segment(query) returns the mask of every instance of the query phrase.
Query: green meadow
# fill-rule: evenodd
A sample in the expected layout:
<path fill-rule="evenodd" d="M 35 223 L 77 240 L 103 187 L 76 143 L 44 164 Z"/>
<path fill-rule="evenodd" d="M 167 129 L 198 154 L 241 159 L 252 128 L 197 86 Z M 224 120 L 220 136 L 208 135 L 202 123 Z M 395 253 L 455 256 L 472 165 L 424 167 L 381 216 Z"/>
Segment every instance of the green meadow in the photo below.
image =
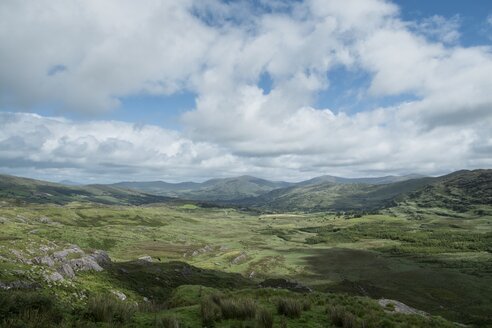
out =
<path fill-rule="evenodd" d="M 4 301 L 39 305 L 39 313 L 22 312 L 20 307 L 8 314 L 3 313 L 13 326 L 27 324 L 37 314 L 37 322 L 53 322 L 50 311 L 59 315 L 56 321 L 59 326 L 199 327 L 203 326 L 238 327 L 274 326 L 279 327 L 383 327 L 454 326 L 452 322 L 481 326 L 492 325 L 490 314 L 492 303 L 492 221 L 489 215 L 476 215 L 474 211 L 460 213 L 433 208 L 420 209 L 417 217 L 414 204 L 408 203 L 369 215 L 326 212 L 261 214 L 230 208 L 201 207 L 193 204 L 129 206 L 116 206 L 74 202 L 64 205 L 32 204 L 21 206 L 4 203 L 0 209 L 0 281 L 30 281 L 39 283 L 39 289 L 16 291 L 17 300 L 12 300 L 12 291 L 3 291 Z M 43 279 L 49 269 L 22 263 L 12 249 L 31 259 L 48 247 L 49 253 L 75 244 L 87 252 L 99 249 L 107 251 L 112 260 L 111 266 L 100 272 L 80 272 L 75 279 L 46 283 Z M 429 315 L 401 314 L 378 305 L 376 301 L 382 298 L 400 301 Z M 283 301 L 301 309 L 294 315 L 285 314 L 278 306 Z M 120 302 L 111 294 L 115 291 L 123 293 L 127 299 Z M 95 313 L 94 308 L 108 308 L 107 313 Z M 151 262 L 137 259 L 151 256 Z"/>

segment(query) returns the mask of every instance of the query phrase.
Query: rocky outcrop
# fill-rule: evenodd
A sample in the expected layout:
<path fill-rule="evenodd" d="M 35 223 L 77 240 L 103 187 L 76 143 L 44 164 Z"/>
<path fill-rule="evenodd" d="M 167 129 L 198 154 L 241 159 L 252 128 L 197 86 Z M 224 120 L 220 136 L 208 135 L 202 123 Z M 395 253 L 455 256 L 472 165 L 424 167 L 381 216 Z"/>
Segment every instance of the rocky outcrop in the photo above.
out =
<path fill-rule="evenodd" d="M 61 265 L 57 270 L 63 277 L 67 279 L 71 279 L 75 278 L 75 273 L 71 266 L 69 264 L 65 263 Z"/>
<path fill-rule="evenodd" d="M 127 298 L 127 296 L 123 293 L 119 291 L 115 290 L 111 291 L 111 293 L 117 297 L 120 301 L 125 301 Z"/>
<path fill-rule="evenodd" d="M 247 254 L 243 252 L 238 256 L 231 260 L 231 264 L 238 265 L 236 264 L 240 264 L 246 261 L 248 258 Z"/>
<path fill-rule="evenodd" d="M 44 279 L 48 282 L 55 282 L 64 280 L 63 276 L 58 272 L 51 272 L 53 273 L 46 274 L 44 275 Z"/>
<path fill-rule="evenodd" d="M 93 252 L 94 253 L 88 256 L 92 258 L 92 259 L 102 267 L 107 267 L 111 265 L 111 259 L 106 251 L 102 250 L 97 250 Z"/>
<path fill-rule="evenodd" d="M 140 262 L 148 263 L 152 263 L 153 261 L 152 257 L 148 256 L 141 256 L 143 257 L 139 257 L 138 260 Z"/>
<path fill-rule="evenodd" d="M 77 259 L 73 259 L 68 262 L 71 267 L 75 272 L 80 271 L 103 271 L 103 269 L 93 258 L 89 256 L 85 256 Z"/>
<path fill-rule="evenodd" d="M 395 300 L 387 299 L 378 299 L 378 304 L 384 308 L 386 312 L 391 313 L 413 314 L 415 314 L 423 316 L 429 315 L 425 312 L 411 307 L 401 302 Z"/>
<path fill-rule="evenodd" d="M 47 256 L 39 256 L 34 258 L 33 258 L 32 262 L 37 265 L 44 265 L 49 267 L 53 267 L 55 264 L 55 262 L 51 257 Z"/>

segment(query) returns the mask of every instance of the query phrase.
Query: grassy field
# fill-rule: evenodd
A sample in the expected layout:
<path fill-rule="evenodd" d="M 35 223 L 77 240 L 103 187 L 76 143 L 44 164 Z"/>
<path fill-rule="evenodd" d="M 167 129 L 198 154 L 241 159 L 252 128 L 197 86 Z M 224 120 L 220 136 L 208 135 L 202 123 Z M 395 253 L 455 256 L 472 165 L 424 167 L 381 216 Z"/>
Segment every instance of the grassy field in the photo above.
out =
<path fill-rule="evenodd" d="M 491 325 L 490 309 L 492 305 L 492 221 L 491 216 L 449 212 L 433 208 L 420 209 L 417 214 L 411 203 L 373 215 L 349 215 L 330 213 L 260 215 L 233 209 L 201 208 L 195 205 L 109 206 L 73 203 L 63 206 L 44 205 L 12 206 L 5 204 L 0 208 L 0 281 L 28 280 L 41 282 L 47 268 L 22 263 L 12 249 L 31 259 L 48 247 L 50 253 L 74 243 L 87 252 L 96 249 L 107 250 L 113 261 L 111 268 L 97 273 L 81 273 L 75 280 L 53 283 L 47 292 L 61 302 L 70 302 L 74 307 L 85 306 L 88 297 L 117 290 L 125 294 L 132 303 L 160 305 L 159 310 L 147 314 L 139 310 L 128 324 L 149 325 L 158 317 L 174 314 L 184 326 L 199 326 L 201 297 L 184 306 L 170 308 L 170 300 L 178 298 L 176 288 L 183 285 L 196 285 L 226 294 L 233 298 L 245 293 L 260 306 L 275 314 L 269 300 L 277 296 L 256 287 L 266 278 L 283 278 L 296 281 L 315 290 L 310 297 L 325 299 L 309 301 L 315 305 L 300 318 L 313 321 L 313 327 L 327 325 L 327 310 L 337 298 L 345 299 L 346 306 L 354 306 L 361 302 L 368 302 L 392 322 L 396 317 L 385 313 L 372 299 L 386 298 L 397 300 L 416 308 L 452 321 L 480 326 Z M 276 325 L 303 326 L 298 319 L 275 315 Z M 152 256 L 153 263 L 135 261 L 142 256 Z M 221 326 L 233 325 L 229 319 L 216 321 Z M 297 293 L 284 291 L 283 297 L 299 297 Z M 358 315 L 351 310 L 357 321 L 373 322 Z M 238 320 L 247 325 L 248 320 Z"/>

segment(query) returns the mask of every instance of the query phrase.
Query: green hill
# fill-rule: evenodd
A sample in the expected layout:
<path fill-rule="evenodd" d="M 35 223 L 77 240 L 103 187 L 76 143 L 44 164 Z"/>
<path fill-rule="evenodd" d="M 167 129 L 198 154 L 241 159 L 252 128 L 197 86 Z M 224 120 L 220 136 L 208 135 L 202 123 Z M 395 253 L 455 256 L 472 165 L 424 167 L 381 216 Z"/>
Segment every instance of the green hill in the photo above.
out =
<path fill-rule="evenodd" d="M 71 186 L 31 179 L 4 175 L 0 175 L 0 199 L 7 202 L 26 203 L 41 203 L 64 204 L 76 201 L 100 203 L 105 204 L 135 205 L 170 201 L 171 199 L 167 197 L 160 196 L 103 185 Z"/>
<path fill-rule="evenodd" d="M 237 205 L 267 210 L 280 211 L 317 211 L 328 210 L 337 211 L 374 210 L 395 205 L 400 202 L 405 201 L 417 202 L 418 206 L 425 207 L 433 206 L 454 209 L 466 209 L 469 204 L 492 204 L 492 170 L 476 170 L 474 171 L 460 171 L 447 175 L 434 178 L 422 178 L 384 184 L 350 183 L 323 182 L 312 184 L 299 184 L 288 188 L 278 189 L 256 197 L 236 201 Z"/>

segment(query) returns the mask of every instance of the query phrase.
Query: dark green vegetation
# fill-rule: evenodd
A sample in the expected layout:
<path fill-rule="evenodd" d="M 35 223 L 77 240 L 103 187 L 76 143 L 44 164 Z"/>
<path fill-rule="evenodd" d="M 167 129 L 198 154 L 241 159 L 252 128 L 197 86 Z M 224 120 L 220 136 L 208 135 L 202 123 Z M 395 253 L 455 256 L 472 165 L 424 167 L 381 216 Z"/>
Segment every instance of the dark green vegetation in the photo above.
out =
<path fill-rule="evenodd" d="M 311 194 L 306 190 L 323 189 L 328 185 L 296 186 L 268 192 L 273 193 L 301 188 L 307 192 L 304 199 L 300 198 L 295 213 L 283 210 L 273 214 L 273 201 L 263 214 L 243 209 L 207 206 L 164 198 L 156 204 L 152 195 L 110 187 L 69 187 L 32 180 L 2 177 L 0 209 L 0 327 L 369 327 L 454 327 L 456 322 L 479 327 L 492 326 L 492 233 L 491 170 L 458 172 L 441 178 L 428 178 L 385 184 L 329 183 L 339 193 Z M 76 271 L 73 278 L 60 269 L 63 264 L 91 259 L 101 249 L 107 251 L 112 261 L 108 264 L 102 258 L 101 270 Z M 315 206 L 317 197 L 321 198 L 328 210 L 300 212 L 299 208 Z M 331 205 L 342 200 L 352 208 L 349 212 Z M 353 205 L 370 203 L 379 204 L 369 211 Z M 56 188 L 47 195 L 40 194 L 44 188 Z M 133 202 L 129 195 L 140 197 L 141 202 Z M 58 260 L 60 254 L 67 251 L 64 262 Z M 64 272 L 63 280 L 55 272 Z"/>
<path fill-rule="evenodd" d="M 209 180 L 202 183 L 186 182 L 173 184 L 160 181 L 150 182 L 123 182 L 110 185 L 114 187 L 123 188 L 161 195 L 177 197 L 194 200 L 207 201 L 225 201 L 250 197 L 258 196 L 275 189 L 287 187 L 291 183 L 284 182 L 270 181 L 249 176 L 241 176 L 236 178 L 214 179 Z"/>
<path fill-rule="evenodd" d="M 146 194 L 136 191 L 127 190 L 103 185 L 79 186 L 69 186 L 30 179 L 3 175 L 0 175 L 0 200 L 10 202 L 17 202 L 19 205 L 27 203 L 64 204 L 77 201 L 88 202 L 93 202 L 101 204 L 107 204 L 136 205 L 170 201 L 172 200 L 166 197 Z"/>

